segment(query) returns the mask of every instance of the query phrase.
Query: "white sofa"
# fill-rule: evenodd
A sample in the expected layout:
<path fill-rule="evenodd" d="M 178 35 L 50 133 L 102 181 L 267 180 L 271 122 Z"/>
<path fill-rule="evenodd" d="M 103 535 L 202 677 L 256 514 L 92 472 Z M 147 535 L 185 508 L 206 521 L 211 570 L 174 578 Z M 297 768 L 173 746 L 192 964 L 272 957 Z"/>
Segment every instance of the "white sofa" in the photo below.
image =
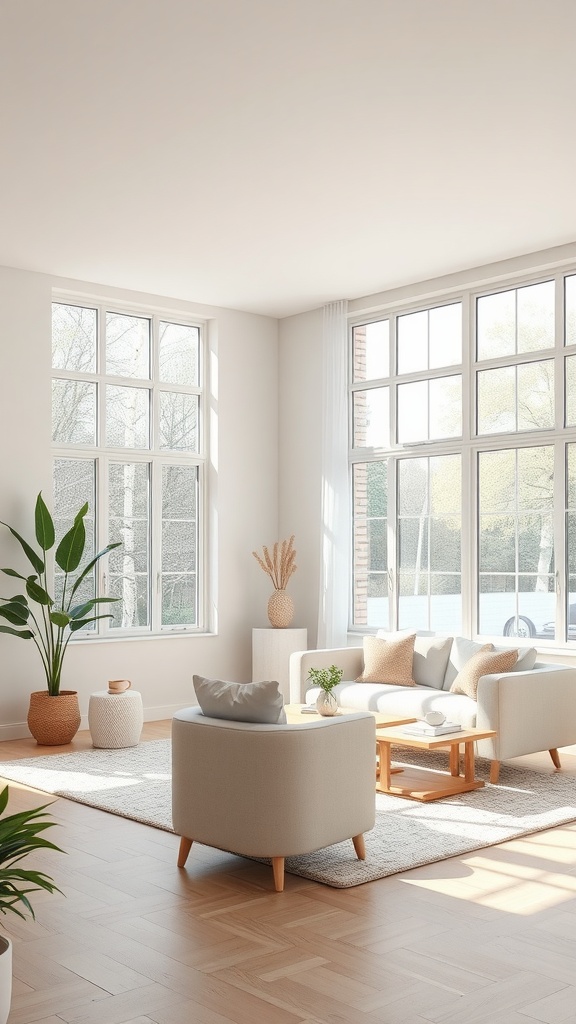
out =
<path fill-rule="evenodd" d="M 491 760 L 490 781 L 498 782 L 500 761 L 548 749 L 556 767 L 560 768 L 558 748 L 576 743 L 576 668 L 537 662 L 535 649 L 521 650 L 514 671 L 482 676 L 479 681 L 476 700 L 462 694 L 450 693 L 450 686 L 463 664 L 482 646 L 460 637 L 421 636 L 416 635 L 412 673 L 417 686 L 405 686 L 355 681 L 364 668 L 363 647 L 303 651 L 292 654 L 290 660 L 290 698 L 292 703 L 312 703 L 320 690 L 310 686 L 309 669 L 336 666 L 343 668 L 343 680 L 333 691 L 342 707 L 421 718 L 430 710 L 440 710 L 449 720 L 459 722 L 462 726 L 497 731 L 495 738 L 478 741 L 477 754 Z"/>

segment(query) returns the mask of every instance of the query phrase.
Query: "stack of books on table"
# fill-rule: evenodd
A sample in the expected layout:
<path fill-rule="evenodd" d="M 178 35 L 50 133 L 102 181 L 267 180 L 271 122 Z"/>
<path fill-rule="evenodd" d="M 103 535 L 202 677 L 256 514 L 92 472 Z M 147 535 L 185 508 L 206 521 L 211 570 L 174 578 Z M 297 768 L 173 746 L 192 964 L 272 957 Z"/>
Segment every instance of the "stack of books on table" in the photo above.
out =
<path fill-rule="evenodd" d="M 423 721 L 419 721 L 400 727 L 403 734 L 417 736 L 437 736 L 449 733 L 457 732 L 462 730 L 461 724 L 446 721 L 440 725 L 435 726 L 429 725 Z"/>

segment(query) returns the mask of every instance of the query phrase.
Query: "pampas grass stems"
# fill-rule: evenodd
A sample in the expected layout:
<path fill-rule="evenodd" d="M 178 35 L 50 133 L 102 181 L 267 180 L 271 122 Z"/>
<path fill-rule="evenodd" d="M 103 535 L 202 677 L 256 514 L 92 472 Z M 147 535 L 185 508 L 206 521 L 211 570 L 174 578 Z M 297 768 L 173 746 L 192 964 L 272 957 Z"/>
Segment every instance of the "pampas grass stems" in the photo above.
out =
<path fill-rule="evenodd" d="M 274 543 L 271 555 L 267 546 L 263 546 L 263 558 L 255 551 L 251 552 L 265 573 L 271 578 L 275 590 L 284 590 L 290 578 L 297 569 L 295 562 L 296 553 L 293 546 L 294 542 L 294 534 L 287 540 Z"/>

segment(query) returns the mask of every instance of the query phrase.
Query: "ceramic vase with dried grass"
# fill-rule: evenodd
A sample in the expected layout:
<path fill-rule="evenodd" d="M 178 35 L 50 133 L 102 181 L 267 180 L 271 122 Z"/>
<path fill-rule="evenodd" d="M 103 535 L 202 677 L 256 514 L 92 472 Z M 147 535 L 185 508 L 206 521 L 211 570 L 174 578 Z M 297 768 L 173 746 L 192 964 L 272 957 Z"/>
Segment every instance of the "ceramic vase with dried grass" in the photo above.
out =
<path fill-rule="evenodd" d="M 291 624 L 294 614 L 294 606 L 292 598 L 286 591 L 286 586 L 290 578 L 297 568 L 295 564 L 294 534 L 289 539 L 274 543 L 271 554 L 267 546 L 263 546 L 263 557 L 254 551 L 254 556 L 263 570 L 270 578 L 274 586 L 274 591 L 269 599 L 267 611 L 269 620 L 273 628 L 287 628 Z"/>

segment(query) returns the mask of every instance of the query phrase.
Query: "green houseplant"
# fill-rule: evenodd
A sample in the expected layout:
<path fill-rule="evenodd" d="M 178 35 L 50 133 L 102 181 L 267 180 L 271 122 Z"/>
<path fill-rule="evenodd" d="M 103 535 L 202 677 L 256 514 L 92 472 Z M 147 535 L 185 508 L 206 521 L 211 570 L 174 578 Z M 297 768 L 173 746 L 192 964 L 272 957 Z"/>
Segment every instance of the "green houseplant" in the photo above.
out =
<path fill-rule="evenodd" d="M 337 712 L 338 706 L 336 698 L 332 692 L 333 688 L 339 684 L 343 675 L 343 668 L 338 668 L 335 664 L 329 667 L 320 669 L 316 668 L 310 668 L 308 677 L 315 687 L 319 687 L 321 691 L 316 700 L 316 705 L 319 713 L 325 716 L 332 716 Z"/>
<path fill-rule="evenodd" d="M 9 524 L 1 522 L 19 542 L 33 570 L 26 576 L 11 568 L 1 568 L 4 574 L 23 582 L 25 592 L 6 598 L 0 597 L 0 616 L 11 625 L 0 624 L 0 631 L 34 642 L 42 662 L 47 688 L 43 693 L 32 693 L 28 724 L 38 742 L 50 744 L 69 743 L 80 725 L 77 691 L 60 690 L 63 661 L 70 639 L 76 631 L 101 618 L 111 617 L 110 613 L 92 614 L 98 605 L 116 600 L 109 597 L 95 597 L 81 602 L 76 596 L 80 586 L 101 558 L 120 543 L 109 544 L 80 569 L 86 545 L 85 517 L 88 511 L 88 503 L 84 504 L 75 516 L 72 526 L 59 541 L 54 553 L 54 561 L 63 574 L 62 591 L 57 602 L 48 591 L 49 569 L 47 555 L 54 548 L 56 541 L 54 522 L 40 492 L 35 504 L 35 535 L 40 551 L 36 550 Z M 62 727 L 56 733 L 42 724 L 55 719 Z"/>
<path fill-rule="evenodd" d="M 46 829 L 53 826 L 55 822 L 44 820 L 40 817 L 47 805 L 7 816 L 2 816 L 8 804 L 9 789 L 5 787 L 0 793 L 0 913 L 4 915 L 11 912 L 22 918 L 28 913 L 35 917 L 29 898 L 30 893 L 43 889 L 51 893 L 60 891 L 51 878 L 41 871 L 23 869 L 19 864 L 28 855 L 41 848 L 63 852 L 57 846 L 41 836 Z M 12 944 L 6 936 L 0 936 L 0 1024 L 6 1024 L 10 1010 L 12 979 Z"/>

